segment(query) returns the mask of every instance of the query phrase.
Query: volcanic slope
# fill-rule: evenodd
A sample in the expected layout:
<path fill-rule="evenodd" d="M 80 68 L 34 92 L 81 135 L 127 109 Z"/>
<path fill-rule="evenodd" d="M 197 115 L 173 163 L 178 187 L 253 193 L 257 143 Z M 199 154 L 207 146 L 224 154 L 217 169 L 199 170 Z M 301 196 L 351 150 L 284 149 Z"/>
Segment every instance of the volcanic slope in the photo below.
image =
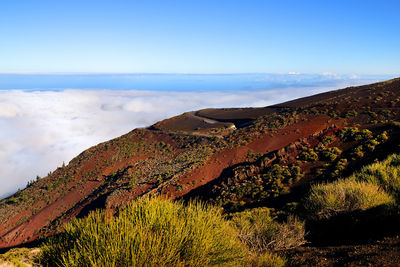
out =
<path fill-rule="evenodd" d="M 112 213 L 126 202 L 141 196 L 161 194 L 174 198 L 198 198 L 223 206 L 227 211 L 231 211 L 259 205 L 277 207 L 284 205 L 299 196 L 312 181 L 330 180 L 349 173 L 376 159 L 381 159 L 398 150 L 400 127 L 400 79 L 393 79 L 385 82 L 333 91 L 268 107 L 258 108 L 207 109 L 183 114 L 157 123 L 147 129 L 136 129 L 118 138 L 102 143 L 83 152 L 66 165 L 58 168 L 47 176 L 30 182 L 26 188 L 0 201 L 0 248 L 9 248 L 53 234 L 64 223 L 76 217 L 84 217 L 93 209 L 103 208 Z"/>

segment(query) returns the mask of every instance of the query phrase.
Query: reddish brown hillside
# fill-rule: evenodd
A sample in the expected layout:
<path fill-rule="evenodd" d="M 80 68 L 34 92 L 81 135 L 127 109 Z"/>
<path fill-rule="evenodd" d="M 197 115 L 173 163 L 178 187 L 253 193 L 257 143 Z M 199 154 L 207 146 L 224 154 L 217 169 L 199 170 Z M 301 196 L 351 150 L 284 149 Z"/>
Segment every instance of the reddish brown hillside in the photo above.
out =
<path fill-rule="evenodd" d="M 337 168 L 344 172 L 349 168 L 355 168 L 356 164 L 340 163 L 341 156 L 349 158 L 354 156 L 358 140 L 346 140 L 342 127 L 357 127 L 356 132 L 362 135 L 374 144 L 373 150 L 382 153 L 389 153 L 392 142 L 397 142 L 400 114 L 400 78 L 386 82 L 344 89 L 297 100 L 266 108 L 210 109 L 187 113 L 158 123 L 147 129 L 137 129 L 116 139 L 102 143 L 83 152 L 69 163 L 10 197 L 0 201 L 0 248 L 12 247 L 53 233 L 59 226 L 75 217 L 83 217 L 93 209 L 106 208 L 111 212 L 127 201 L 144 195 L 155 194 L 165 194 L 174 198 L 188 196 L 215 200 L 226 208 L 241 204 L 267 200 L 283 193 L 287 194 L 311 179 L 326 179 L 319 176 L 322 169 Z M 280 166 L 282 179 L 265 182 L 260 192 L 259 176 L 268 175 L 276 164 Z M 310 160 L 314 153 L 320 155 L 319 159 Z M 368 128 L 372 134 L 361 131 Z M 380 141 L 384 133 L 388 138 Z M 331 140 L 322 147 L 320 143 Z M 371 141 L 379 139 L 378 145 Z M 360 155 L 368 151 L 357 151 Z"/>

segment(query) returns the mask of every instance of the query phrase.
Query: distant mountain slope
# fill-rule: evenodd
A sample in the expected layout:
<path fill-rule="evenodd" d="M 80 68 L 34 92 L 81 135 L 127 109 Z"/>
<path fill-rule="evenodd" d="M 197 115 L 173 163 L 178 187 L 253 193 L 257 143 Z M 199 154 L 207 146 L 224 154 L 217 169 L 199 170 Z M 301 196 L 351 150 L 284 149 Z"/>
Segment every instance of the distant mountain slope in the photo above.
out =
<path fill-rule="evenodd" d="M 66 166 L 62 166 L 47 176 L 31 183 L 28 187 L 0 201 L 0 248 L 12 247 L 53 233 L 64 223 L 75 217 L 84 217 L 92 210 L 103 207 L 111 213 L 128 201 L 144 195 L 163 194 L 175 198 L 200 198 L 222 205 L 226 209 L 237 209 L 262 203 L 270 205 L 279 205 L 293 197 L 312 180 L 332 179 L 397 150 L 400 138 L 400 79 L 393 79 L 385 82 L 333 91 L 264 108 L 207 109 L 183 114 L 157 123 L 147 129 L 136 129 L 122 136 L 95 146 L 81 153 Z"/>

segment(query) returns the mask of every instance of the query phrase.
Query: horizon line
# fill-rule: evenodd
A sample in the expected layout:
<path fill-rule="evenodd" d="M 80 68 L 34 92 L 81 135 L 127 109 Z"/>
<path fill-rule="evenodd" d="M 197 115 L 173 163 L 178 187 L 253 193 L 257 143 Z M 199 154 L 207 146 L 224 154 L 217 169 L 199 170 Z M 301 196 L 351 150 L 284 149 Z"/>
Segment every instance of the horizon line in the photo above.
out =
<path fill-rule="evenodd" d="M 13 75 L 243 75 L 256 74 L 260 74 L 287 75 L 291 75 L 295 76 L 300 75 L 316 75 L 327 76 L 350 75 L 354 75 L 371 76 L 375 75 L 384 76 L 395 76 L 400 77 L 400 73 L 385 73 L 387 74 L 379 73 L 348 73 L 326 72 L 296 72 L 292 71 L 288 72 L 214 72 L 210 73 L 204 72 L 47 72 L 25 71 L 0 71 L 0 75 L 10 74 Z"/>

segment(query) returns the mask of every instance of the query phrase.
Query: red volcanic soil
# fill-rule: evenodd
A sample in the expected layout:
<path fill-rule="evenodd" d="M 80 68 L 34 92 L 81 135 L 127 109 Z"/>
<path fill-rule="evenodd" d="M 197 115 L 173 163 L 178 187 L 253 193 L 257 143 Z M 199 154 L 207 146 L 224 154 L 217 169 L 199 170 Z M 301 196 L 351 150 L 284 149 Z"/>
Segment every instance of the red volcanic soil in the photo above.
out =
<path fill-rule="evenodd" d="M 90 194 L 90 192 L 100 184 L 100 182 L 87 182 L 87 183 L 78 189 L 78 188 L 65 194 L 63 198 L 61 198 L 50 204 L 46 206 L 37 213 L 29 218 L 28 220 L 9 231 L 2 236 L 0 245 L 5 243 L 9 246 L 13 246 L 17 245 L 21 243 L 21 241 L 28 242 L 33 240 L 37 238 L 36 231 L 42 228 L 47 225 L 49 221 L 52 221 L 62 214 L 63 210 L 72 208 L 75 204 L 81 200 L 85 195 Z"/>

